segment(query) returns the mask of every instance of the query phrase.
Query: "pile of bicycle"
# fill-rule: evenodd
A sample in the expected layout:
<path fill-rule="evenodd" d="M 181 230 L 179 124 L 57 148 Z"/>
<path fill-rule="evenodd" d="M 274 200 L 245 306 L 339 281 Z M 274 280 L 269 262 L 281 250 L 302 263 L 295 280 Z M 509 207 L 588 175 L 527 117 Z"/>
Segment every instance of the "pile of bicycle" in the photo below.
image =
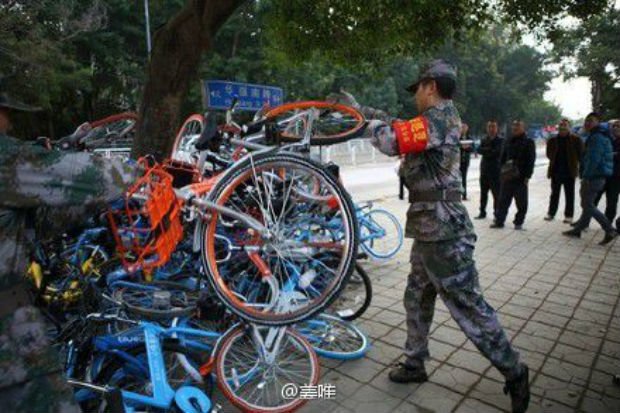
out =
<path fill-rule="evenodd" d="M 403 232 L 398 220 L 390 213 L 367 204 L 356 207 L 342 184 L 336 165 L 326 165 L 310 157 L 310 146 L 337 143 L 357 136 L 364 130 L 365 120 L 357 110 L 346 106 L 317 101 L 291 103 L 261 112 L 248 125 L 239 125 L 232 120 L 233 106 L 219 126 L 213 114 L 190 116 L 179 131 L 169 159 L 160 163 L 148 157 L 136 161 L 140 176 L 124 195 L 78 230 L 52 240 L 35 240 L 28 274 L 37 302 L 57 327 L 50 334 L 65 357 L 66 374 L 84 411 L 164 411 L 205 412 L 218 411 L 211 398 L 216 386 L 231 403 L 246 412 L 283 412 L 298 409 L 307 399 L 282 397 L 283 387 L 317 385 L 319 378 L 318 356 L 340 359 L 362 358 L 369 346 L 367 336 L 352 323 L 370 304 L 372 289 L 369 277 L 356 260 L 361 256 L 385 260 L 395 255 L 403 243 Z M 126 140 L 136 117 L 124 114 L 86 127 L 70 139 L 84 151 L 97 146 L 92 142 Z"/>

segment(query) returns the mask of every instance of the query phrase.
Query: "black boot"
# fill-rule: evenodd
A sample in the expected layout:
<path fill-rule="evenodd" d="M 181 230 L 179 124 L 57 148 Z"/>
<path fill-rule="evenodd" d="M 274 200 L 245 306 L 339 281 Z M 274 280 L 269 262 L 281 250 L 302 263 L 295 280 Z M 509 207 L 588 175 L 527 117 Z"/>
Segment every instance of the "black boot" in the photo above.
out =
<path fill-rule="evenodd" d="M 581 234 L 581 231 L 574 229 L 572 230 L 562 232 L 562 234 L 569 237 L 580 238 Z"/>
<path fill-rule="evenodd" d="M 530 398 L 529 379 L 529 369 L 527 365 L 522 363 L 522 373 L 516 378 L 506 381 L 504 389 L 504 394 L 510 394 L 511 399 L 512 411 L 514 413 L 525 413 L 528 407 Z"/>
<path fill-rule="evenodd" d="M 475 219 L 479 220 L 481 219 L 485 219 L 486 217 L 486 213 L 484 212 L 480 212 L 479 215 L 474 218 Z"/>
<path fill-rule="evenodd" d="M 422 383 L 427 381 L 428 377 L 426 371 L 424 367 L 411 367 L 404 363 L 399 363 L 396 367 L 390 371 L 389 375 L 389 379 L 394 382 L 399 383 Z"/>
<path fill-rule="evenodd" d="M 599 245 L 606 245 L 618 236 L 618 234 L 616 231 L 612 230 L 612 231 L 606 233 L 604 238 L 600 243 L 599 241 Z"/>

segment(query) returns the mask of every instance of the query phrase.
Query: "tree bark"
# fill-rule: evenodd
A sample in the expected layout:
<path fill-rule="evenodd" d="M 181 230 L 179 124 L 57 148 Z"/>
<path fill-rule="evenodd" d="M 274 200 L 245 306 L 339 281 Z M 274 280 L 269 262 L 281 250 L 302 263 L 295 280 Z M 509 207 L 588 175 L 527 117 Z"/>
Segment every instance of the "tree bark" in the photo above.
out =
<path fill-rule="evenodd" d="M 152 154 L 160 160 L 169 156 L 177 128 L 181 125 L 180 110 L 182 103 L 186 96 L 191 82 L 195 81 L 202 53 L 210 49 L 217 31 L 245 0 L 187 0 L 183 8 L 155 33 L 146 82 L 139 110 L 139 119 L 137 125 L 137 133 L 132 150 L 132 156 L 137 157 L 147 154 Z"/>

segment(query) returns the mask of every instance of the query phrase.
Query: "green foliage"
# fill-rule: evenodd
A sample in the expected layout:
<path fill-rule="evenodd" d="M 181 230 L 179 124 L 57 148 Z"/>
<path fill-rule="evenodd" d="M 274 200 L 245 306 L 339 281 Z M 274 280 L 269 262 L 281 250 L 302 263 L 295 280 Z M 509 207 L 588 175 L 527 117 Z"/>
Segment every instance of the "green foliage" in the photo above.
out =
<path fill-rule="evenodd" d="M 283 86 L 288 100 L 320 98 L 341 88 L 351 91 L 363 102 L 403 117 L 415 115 L 412 97 L 403 89 L 415 76 L 420 62 L 431 56 L 443 55 L 456 61 L 460 69 L 458 103 L 464 118 L 478 130 L 488 117 L 496 117 L 503 121 L 515 116 L 532 117 L 549 109 L 541 98 L 550 75 L 542 70 L 542 57 L 529 48 L 520 47 L 502 31 L 489 30 L 497 19 L 546 29 L 548 33 L 557 34 L 553 23 L 557 17 L 572 16 L 583 19 L 604 9 L 609 1 L 556 0 L 543 2 L 507 0 L 384 0 L 369 2 L 334 0 L 261 0 L 246 2 L 219 31 L 212 50 L 205 55 L 199 70 L 200 79 L 225 79 Z M 0 76 L 7 78 L 7 89 L 18 99 L 43 107 L 44 112 L 18 124 L 16 134 L 26 136 L 42 134 L 58 137 L 70 132 L 77 124 L 124 110 L 136 110 L 141 97 L 147 60 L 142 0 L 7 0 L 0 3 Z M 151 30 L 163 25 L 189 0 L 150 0 Z M 201 85 L 196 81 L 181 109 L 183 115 L 200 110 L 202 97 Z M 599 50 L 602 57 L 609 51 Z"/>
<path fill-rule="evenodd" d="M 561 64 L 563 73 L 568 77 L 586 76 L 594 83 L 595 91 L 598 90 L 593 97 L 593 106 L 610 117 L 620 117 L 620 10 L 612 9 L 605 13 L 591 18 L 572 28 L 557 34 L 554 40 L 553 59 Z"/>

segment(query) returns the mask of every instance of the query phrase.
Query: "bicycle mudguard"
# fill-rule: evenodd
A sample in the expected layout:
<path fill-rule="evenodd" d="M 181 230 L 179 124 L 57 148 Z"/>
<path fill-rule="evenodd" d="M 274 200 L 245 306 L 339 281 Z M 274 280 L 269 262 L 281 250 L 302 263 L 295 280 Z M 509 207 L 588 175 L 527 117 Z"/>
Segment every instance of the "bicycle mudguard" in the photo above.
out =
<path fill-rule="evenodd" d="M 175 403 L 180 410 L 185 413 L 206 413 L 211 412 L 212 404 L 209 398 L 202 391 L 195 387 L 187 386 L 183 386 L 175 391 Z"/>

